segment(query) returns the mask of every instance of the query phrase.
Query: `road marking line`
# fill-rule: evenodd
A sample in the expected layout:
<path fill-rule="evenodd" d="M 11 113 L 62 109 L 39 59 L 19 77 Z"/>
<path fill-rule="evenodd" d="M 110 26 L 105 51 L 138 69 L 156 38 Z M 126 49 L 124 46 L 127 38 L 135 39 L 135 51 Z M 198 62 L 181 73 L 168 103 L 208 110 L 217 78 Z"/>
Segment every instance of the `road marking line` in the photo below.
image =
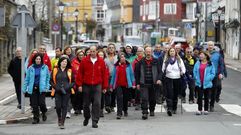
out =
<path fill-rule="evenodd" d="M 7 123 L 6 120 L 0 120 L 0 125 L 5 125 Z"/>
<path fill-rule="evenodd" d="M 196 112 L 198 109 L 198 105 L 196 104 L 182 104 L 183 109 L 187 112 Z"/>
<path fill-rule="evenodd" d="M 236 115 L 241 116 L 241 106 L 234 104 L 220 104 L 220 106 L 226 110 L 226 111 Z"/>
<path fill-rule="evenodd" d="M 241 124 L 232 124 L 235 126 L 241 126 Z"/>
<path fill-rule="evenodd" d="M 165 107 L 164 109 L 163 105 L 156 105 L 155 110 L 155 112 L 166 112 Z"/>
<path fill-rule="evenodd" d="M 0 101 L 0 105 L 2 105 L 7 101 L 12 98 L 16 96 L 16 94 L 13 94 L 9 96 Z"/>

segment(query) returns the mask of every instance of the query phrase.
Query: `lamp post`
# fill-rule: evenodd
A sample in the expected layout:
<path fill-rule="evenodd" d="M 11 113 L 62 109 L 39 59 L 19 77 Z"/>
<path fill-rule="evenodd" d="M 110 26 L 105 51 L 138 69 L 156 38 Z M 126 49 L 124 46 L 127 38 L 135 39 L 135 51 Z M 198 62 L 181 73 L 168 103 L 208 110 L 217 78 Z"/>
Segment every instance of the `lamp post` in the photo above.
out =
<path fill-rule="evenodd" d="M 198 32 L 199 34 L 199 19 L 201 15 L 198 11 L 196 14 L 197 21 L 196 22 L 196 42 L 198 42 L 199 37 Z"/>
<path fill-rule="evenodd" d="M 76 25 L 76 30 L 75 34 L 76 34 L 75 42 L 78 43 L 78 20 L 79 10 L 77 8 L 74 12 L 74 16 L 76 17 L 76 23 L 75 21 Z"/>
<path fill-rule="evenodd" d="M 63 15 L 65 4 L 64 6 L 63 2 L 60 2 L 59 4 L 59 8 L 61 20 L 60 23 L 61 21 L 61 27 L 60 31 L 61 35 L 60 33 L 61 39 L 61 48 L 63 48 Z"/>
<path fill-rule="evenodd" d="M 36 21 L 35 14 L 35 8 L 36 0 L 31 0 L 32 6 L 32 14 L 34 21 Z M 33 30 L 33 48 L 36 48 L 36 32 L 35 34 L 36 29 L 34 27 Z"/>
<path fill-rule="evenodd" d="M 195 15 L 197 19 L 196 22 L 196 41 L 197 43 L 199 38 L 197 37 L 199 37 L 198 32 L 199 34 L 199 19 L 201 15 L 200 13 L 199 6 L 198 2 L 196 2 L 196 15 Z"/>
<path fill-rule="evenodd" d="M 85 12 L 84 14 L 85 22 L 85 26 L 86 26 L 85 30 L 86 36 L 86 41 L 87 39 L 87 25 L 88 13 Z"/>
<path fill-rule="evenodd" d="M 221 22 L 220 18 L 222 14 L 222 9 L 220 6 L 217 10 L 218 18 L 218 28 L 217 41 L 215 42 L 220 42 L 221 26 Z"/>

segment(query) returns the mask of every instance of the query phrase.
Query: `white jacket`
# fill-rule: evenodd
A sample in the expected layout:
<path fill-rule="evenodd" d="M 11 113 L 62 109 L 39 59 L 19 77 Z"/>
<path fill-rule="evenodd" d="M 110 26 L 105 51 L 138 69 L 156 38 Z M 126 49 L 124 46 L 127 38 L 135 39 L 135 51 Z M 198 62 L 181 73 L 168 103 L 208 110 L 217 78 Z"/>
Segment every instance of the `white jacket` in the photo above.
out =
<path fill-rule="evenodd" d="M 186 71 L 186 69 L 182 59 L 180 59 L 180 63 L 178 63 L 177 59 L 176 61 L 173 65 L 169 64 L 168 65 L 166 71 L 166 77 L 172 79 L 177 79 L 181 78 L 181 72 L 184 74 Z M 165 68 L 166 66 L 164 61 L 162 68 L 163 73 L 165 70 Z"/>

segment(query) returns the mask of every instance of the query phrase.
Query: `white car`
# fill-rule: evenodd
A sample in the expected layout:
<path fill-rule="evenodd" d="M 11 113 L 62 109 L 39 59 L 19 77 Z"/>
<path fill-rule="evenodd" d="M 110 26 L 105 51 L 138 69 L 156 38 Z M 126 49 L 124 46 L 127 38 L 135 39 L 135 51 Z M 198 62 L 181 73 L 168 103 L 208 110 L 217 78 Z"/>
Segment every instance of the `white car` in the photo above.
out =
<path fill-rule="evenodd" d="M 91 45 L 95 45 L 98 46 L 96 47 L 101 46 L 100 41 L 96 40 L 87 40 L 83 42 L 83 45 L 86 45 L 90 47 Z"/>

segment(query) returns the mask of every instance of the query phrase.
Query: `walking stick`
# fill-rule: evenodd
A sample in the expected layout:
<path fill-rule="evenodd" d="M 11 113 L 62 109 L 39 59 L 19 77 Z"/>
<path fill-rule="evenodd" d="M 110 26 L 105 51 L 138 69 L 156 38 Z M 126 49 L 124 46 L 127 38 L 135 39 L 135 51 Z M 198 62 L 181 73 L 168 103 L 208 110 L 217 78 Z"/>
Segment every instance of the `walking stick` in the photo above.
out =
<path fill-rule="evenodd" d="M 183 114 L 182 102 L 182 98 L 181 101 L 181 114 Z"/>

